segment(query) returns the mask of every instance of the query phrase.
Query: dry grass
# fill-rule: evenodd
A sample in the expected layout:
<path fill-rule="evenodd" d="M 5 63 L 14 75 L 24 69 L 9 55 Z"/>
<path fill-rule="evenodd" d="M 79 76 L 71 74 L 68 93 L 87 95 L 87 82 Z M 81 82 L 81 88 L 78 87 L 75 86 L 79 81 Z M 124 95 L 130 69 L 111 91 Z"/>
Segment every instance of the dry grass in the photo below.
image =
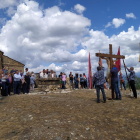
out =
<path fill-rule="evenodd" d="M 15 140 L 77 140 L 136 140 L 140 140 L 140 99 L 134 99 L 129 97 L 124 94 L 121 101 L 117 101 L 107 100 L 107 103 L 96 104 L 96 92 L 93 90 L 76 90 L 71 93 L 67 94 L 53 94 L 39 95 L 11 95 L 13 96 L 3 98 L 0 102 L 1 113 L 0 114 L 0 140 L 6 140 L 4 139 Z M 106 91 L 106 95 L 108 99 L 110 96 L 110 92 Z M 101 101 L 103 100 L 101 95 Z M 126 92 L 129 93 L 129 91 Z"/>

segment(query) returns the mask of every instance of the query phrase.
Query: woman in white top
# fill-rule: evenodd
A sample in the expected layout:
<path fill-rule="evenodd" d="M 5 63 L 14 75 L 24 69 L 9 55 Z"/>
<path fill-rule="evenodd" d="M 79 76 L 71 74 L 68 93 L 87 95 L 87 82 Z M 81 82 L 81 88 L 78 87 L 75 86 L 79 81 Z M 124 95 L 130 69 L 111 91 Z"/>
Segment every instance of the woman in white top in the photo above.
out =
<path fill-rule="evenodd" d="M 4 72 L 2 72 L 2 79 L 1 77 L 2 87 L 1 94 L 2 96 L 6 96 L 6 77 Z"/>

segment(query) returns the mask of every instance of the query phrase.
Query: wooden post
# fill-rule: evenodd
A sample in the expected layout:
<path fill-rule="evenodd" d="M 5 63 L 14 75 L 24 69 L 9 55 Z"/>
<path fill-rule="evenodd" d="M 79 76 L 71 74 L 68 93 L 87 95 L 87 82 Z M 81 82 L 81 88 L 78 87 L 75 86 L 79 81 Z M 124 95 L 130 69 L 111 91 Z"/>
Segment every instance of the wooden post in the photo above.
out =
<path fill-rule="evenodd" d="M 111 89 L 112 99 L 114 99 L 114 89 L 112 85 L 112 80 L 111 83 Z M 110 69 L 114 68 L 113 67 L 113 59 L 114 58 L 110 57 Z M 113 53 L 112 48 L 112 44 L 109 44 L 110 55 L 111 57 Z"/>

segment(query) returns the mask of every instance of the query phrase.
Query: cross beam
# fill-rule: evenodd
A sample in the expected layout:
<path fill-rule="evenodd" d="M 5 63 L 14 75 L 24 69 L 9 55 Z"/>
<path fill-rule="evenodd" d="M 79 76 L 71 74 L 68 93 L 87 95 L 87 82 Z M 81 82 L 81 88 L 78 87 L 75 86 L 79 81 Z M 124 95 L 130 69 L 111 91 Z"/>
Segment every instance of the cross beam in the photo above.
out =
<path fill-rule="evenodd" d="M 125 59 L 125 56 L 121 55 L 116 55 L 112 54 L 112 44 L 109 44 L 109 54 L 100 53 L 96 53 L 96 56 L 99 57 L 105 57 L 110 59 L 110 66 L 111 70 L 113 66 L 113 60 L 112 62 L 113 58 L 124 59 Z"/>
<path fill-rule="evenodd" d="M 96 56 L 99 57 L 103 57 L 114 58 L 125 59 L 125 56 L 121 55 L 113 55 L 101 53 L 96 53 Z"/>

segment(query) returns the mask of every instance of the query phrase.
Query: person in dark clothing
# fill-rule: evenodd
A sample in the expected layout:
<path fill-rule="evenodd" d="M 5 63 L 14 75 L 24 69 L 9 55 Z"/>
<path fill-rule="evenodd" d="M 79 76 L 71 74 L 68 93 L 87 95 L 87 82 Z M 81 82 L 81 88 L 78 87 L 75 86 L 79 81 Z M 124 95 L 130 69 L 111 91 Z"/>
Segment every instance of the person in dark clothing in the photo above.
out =
<path fill-rule="evenodd" d="M 59 76 L 60 80 L 59 82 L 60 86 L 60 89 L 62 89 L 63 82 L 62 81 L 62 71 Z"/>
<path fill-rule="evenodd" d="M 72 88 L 73 86 L 73 76 L 71 71 L 69 75 L 70 85 L 70 90 L 72 85 Z M 73 89 L 74 89 L 75 88 L 73 88 Z"/>
<path fill-rule="evenodd" d="M 76 73 L 74 78 L 75 84 L 75 89 L 79 89 L 79 84 L 78 73 Z"/>
<path fill-rule="evenodd" d="M 115 63 L 114 62 L 113 67 L 110 72 L 111 78 L 111 82 L 113 83 L 111 83 L 115 91 L 116 95 L 116 99 L 114 100 L 121 100 L 121 95 L 120 90 L 118 84 L 118 70 Z M 118 95 L 119 93 L 119 97 Z"/>
<path fill-rule="evenodd" d="M 83 88 L 84 86 L 84 77 L 83 79 L 82 74 L 80 74 L 80 85 L 81 87 L 79 88 Z"/>
<path fill-rule="evenodd" d="M 11 71 L 9 72 L 11 73 L 15 73 L 16 72 L 13 67 Z"/>
<path fill-rule="evenodd" d="M 86 73 L 83 73 L 84 83 L 84 88 L 87 88 L 87 78 L 85 74 Z"/>
<path fill-rule="evenodd" d="M 128 71 L 129 73 L 130 71 L 130 75 L 128 80 L 130 84 L 131 88 L 133 92 L 134 98 L 138 99 L 137 98 L 137 93 L 135 85 L 135 72 L 133 67 L 129 67 L 131 68 L 129 70 L 126 65 L 125 66 Z"/>
<path fill-rule="evenodd" d="M 30 76 L 28 71 L 25 76 L 25 82 L 26 86 L 25 95 L 27 93 L 28 94 L 29 93 L 30 85 Z"/>
<path fill-rule="evenodd" d="M 6 73 L 6 94 L 7 96 L 10 95 L 10 87 L 11 77 L 9 73 Z"/>
<path fill-rule="evenodd" d="M 2 88 L 2 82 L 0 77 L 0 91 Z"/>
<path fill-rule="evenodd" d="M 14 86 L 14 73 L 11 73 L 11 82 L 10 87 L 10 91 L 13 92 Z"/>

